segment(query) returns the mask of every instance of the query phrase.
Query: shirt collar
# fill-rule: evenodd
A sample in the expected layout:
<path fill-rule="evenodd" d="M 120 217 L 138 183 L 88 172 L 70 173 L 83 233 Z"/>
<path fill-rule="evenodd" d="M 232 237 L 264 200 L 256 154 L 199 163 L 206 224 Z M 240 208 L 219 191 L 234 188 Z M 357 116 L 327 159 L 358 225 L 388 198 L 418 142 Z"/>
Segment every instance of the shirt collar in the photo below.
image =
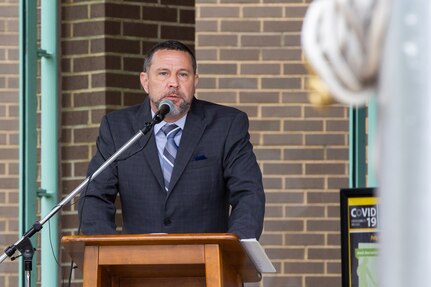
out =
<path fill-rule="evenodd" d="M 171 124 L 175 124 L 181 128 L 182 129 L 184 129 L 185 124 L 187 116 L 187 112 L 183 117 L 178 120 L 174 122 L 168 123 Z M 154 134 L 157 134 L 161 128 L 162 127 L 167 123 L 166 121 L 162 121 L 154 126 Z M 155 114 L 151 109 L 152 117 L 153 119 L 155 115 Z"/>

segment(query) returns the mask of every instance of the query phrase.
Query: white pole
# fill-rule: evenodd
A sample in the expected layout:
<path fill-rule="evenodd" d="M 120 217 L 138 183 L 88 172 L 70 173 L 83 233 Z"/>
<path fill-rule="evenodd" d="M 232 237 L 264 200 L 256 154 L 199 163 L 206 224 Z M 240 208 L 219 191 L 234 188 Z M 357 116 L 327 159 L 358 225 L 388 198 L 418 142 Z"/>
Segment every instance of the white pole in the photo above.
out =
<path fill-rule="evenodd" d="M 379 96 L 379 120 L 380 140 L 378 144 L 378 165 L 381 205 L 381 238 L 380 287 L 430 286 L 431 276 L 431 126 L 431 0 L 394 0 L 387 38 L 384 47 Z"/>

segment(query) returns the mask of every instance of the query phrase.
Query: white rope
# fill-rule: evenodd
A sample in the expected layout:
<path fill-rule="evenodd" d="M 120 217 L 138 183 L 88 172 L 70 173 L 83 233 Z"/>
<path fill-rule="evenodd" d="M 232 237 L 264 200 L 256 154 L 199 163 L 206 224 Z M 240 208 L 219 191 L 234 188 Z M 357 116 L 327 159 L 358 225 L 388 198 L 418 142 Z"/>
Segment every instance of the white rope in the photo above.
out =
<path fill-rule="evenodd" d="M 320 93 L 329 93 L 337 101 L 351 105 L 365 105 L 371 96 L 375 94 L 376 85 L 383 39 L 391 0 L 316 0 L 310 4 L 305 16 L 302 31 L 302 45 L 306 59 L 317 75 L 326 85 L 328 91 L 324 91 L 321 84 L 316 84 L 315 78 L 311 83 L 313 89 L 320 89 Z"/>

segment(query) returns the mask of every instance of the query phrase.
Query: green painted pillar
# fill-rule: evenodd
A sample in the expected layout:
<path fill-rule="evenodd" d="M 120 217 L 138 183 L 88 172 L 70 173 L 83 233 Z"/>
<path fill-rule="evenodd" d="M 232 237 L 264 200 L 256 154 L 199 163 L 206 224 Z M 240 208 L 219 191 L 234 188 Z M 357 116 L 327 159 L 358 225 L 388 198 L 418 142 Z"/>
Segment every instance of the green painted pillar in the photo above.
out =
<path fill-rule="evenodd" d="M 58 95 L 59 91 L 58 84 L 59 79 L 58 72 L 58 13 L 58 2 L 50 0 L 41 0 L 41 49 L 42 53 L 41 62 L 41 188 L 42 192 L 41 203 L 41 215 L 46 216 L 58 203 L 58 173 L 59 168 L 58 151 Z M 59 257 L 58 214 L 47 222 L 41 232 L 41 286 L 48 287 L 55 287 L 59 286 L 59 269 L 56 261 Z"/>
<path fill-rule="evenodd" d="M 366 187 L 366 171 L 367 173 L 366 162 L 366 108 L 359 108 L 351 107 L 349 111 L 349 180 L 349 187 L 354 188 L 362 187 Z"/>
<path fill-rule="evenodd" d="M 20 142 L 19 181 L 19 236 L 21 237 L 33 224 L 36 220 L 37 168 L 37 142 L 36 117 L 37 101 L 36 97 L 37 57 L 36 53 L 37 47 L 37 41 L 36 37 L 37 33 L 37 14 L 36 1 L 30 0 L 20 0 L 19 17 L 20 40 L 19 38 L 20 59 L 19 70 L 20 75 L 19 80 L 19 87 L 20 133 Z M 21 257 L 19 272 L 19 286 L 25 286 L 26 281 L 25 276 L 22 258 Z M 36 267 L 37 257 L 35 252 L 33 259 L 32 270 L 31 276 L 32 278 L 31 286 L 36 286 Z M 36 236 L 32 240 L 32 245 L 36 248 Z"/>

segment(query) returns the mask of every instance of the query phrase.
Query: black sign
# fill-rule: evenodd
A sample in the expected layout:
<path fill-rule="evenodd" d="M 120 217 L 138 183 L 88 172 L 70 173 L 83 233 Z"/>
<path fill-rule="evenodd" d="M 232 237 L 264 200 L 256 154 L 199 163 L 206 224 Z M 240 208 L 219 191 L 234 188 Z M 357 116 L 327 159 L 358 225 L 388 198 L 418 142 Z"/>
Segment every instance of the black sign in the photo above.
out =
<path fill-rule="evenodd" d="M 378 229 L 379 225 L 378 214 L 378 199 L 374 194 L 374 189 L 370 188 L 362 189 L 342 189 L 340 195 L 341 227 L 342 263 L 342 287 L 378 287 L 377 275 L 378 237 Z"/>

